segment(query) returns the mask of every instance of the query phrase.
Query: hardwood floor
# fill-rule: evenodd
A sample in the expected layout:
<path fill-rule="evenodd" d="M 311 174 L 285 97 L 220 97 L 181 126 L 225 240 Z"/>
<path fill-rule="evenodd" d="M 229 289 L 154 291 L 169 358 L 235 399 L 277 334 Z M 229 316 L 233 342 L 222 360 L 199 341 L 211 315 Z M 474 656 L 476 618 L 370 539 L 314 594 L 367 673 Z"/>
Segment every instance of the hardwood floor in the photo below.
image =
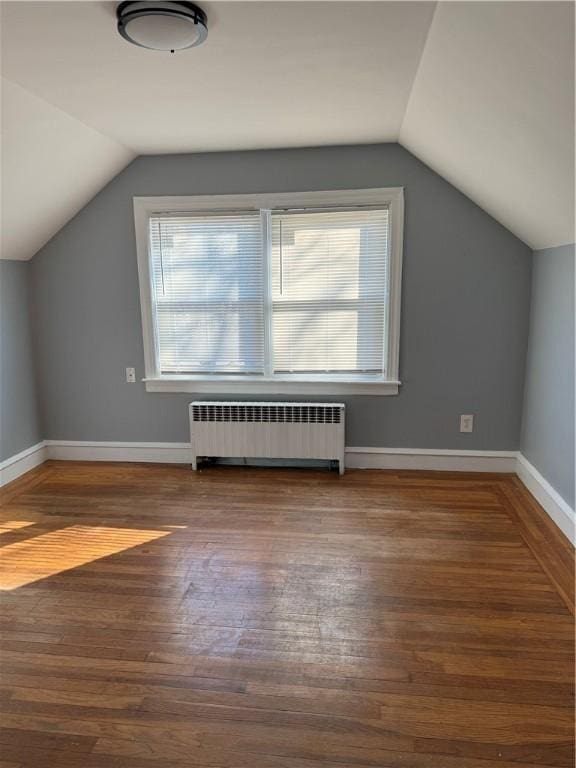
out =
<path fill-rule="evenodd" d="M 0 492 L 2 682 L 0 688 L 0 768 L 345 768 L 351 766 L 382 768 L 513 768 L 573 766 L 573 555 L 571 547 L 512 476 L 405 472 L 349 471 L 344 477 L 317 471 L 213 468 L 196 473 L 179 466 L 54 463 L 46 464 Z"/>

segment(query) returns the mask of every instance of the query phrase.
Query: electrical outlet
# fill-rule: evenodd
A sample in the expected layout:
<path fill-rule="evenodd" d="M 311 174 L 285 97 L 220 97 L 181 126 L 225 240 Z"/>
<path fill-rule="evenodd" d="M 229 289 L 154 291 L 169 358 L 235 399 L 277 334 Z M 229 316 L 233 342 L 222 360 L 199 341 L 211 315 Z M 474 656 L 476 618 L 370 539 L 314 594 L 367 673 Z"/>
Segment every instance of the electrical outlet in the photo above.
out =
<path fill-rule="evenodd" d="M 135 383 L 136 379 L 135 372 L 135 368 L 127 367 L 126 370 L 126 382 L 129 383 Z"/>
<path fill-rule="evenodd" d="M 473 432 L 473 427 L 474 415 L 460 415 L 460 433 L 469 433 Z"/>

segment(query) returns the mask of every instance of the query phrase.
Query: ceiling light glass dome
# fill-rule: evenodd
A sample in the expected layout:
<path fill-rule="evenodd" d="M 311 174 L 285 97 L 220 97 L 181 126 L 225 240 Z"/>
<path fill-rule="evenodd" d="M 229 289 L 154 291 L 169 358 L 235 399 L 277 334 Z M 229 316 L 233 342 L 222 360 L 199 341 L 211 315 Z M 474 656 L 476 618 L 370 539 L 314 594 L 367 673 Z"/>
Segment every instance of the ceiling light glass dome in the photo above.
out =
<path fill-rule="evenodd" d="M 207 38 L 207 18 L 203 10 L 193 3 L 187 2 L 149 2 L 129 0 L 117 6 L 118 31 L 123 38 L 138 46 L 154 50 L 172 52 L 200 45 Z"/>

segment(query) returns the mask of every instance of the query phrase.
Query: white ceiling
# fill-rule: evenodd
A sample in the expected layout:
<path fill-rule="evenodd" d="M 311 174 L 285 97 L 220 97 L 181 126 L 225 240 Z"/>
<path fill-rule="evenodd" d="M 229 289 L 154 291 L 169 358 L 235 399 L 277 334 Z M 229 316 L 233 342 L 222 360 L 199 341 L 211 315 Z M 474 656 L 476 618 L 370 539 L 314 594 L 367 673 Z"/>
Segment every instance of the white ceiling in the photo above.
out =
<path fill-rule="evenodd" d="M 441 4 L 413 2 L 202 2 L 209 16 L 209 38 L 202 47 L 173 55 L 151 52 L 128 45 L 115 33 L 115 3 L 90 2 L 2 2 L 2 74 L 9 82 L 3 93 L 3 258 L 30 258 L 77 210 L 136 154 L 400 141 L 534 248 L 573 241 L 573 45 L 572 2 L 450 2 Z"/>
<path fill-rule="evenodd" d="M 574 242 L 574 3 L 526 2 L 454 2 L 438 4 L 400 133 L 400 142 L 535 249 Z"/>
<path fill-rule="evenodd" d="M 176 54 L 153 52 L 127 44 L 115 31 L 115 4 L 87 2 L 8 2 L 4 4 L 3 74 L 90 126 L 142 154 L 385 141 L 396 141 L 434 8 L 433 3 L 283 3 L 204 3 L 209 19 L 209 39 L 201 47 Z"/>
<path fill-rule="evenodd" d="M 2 258 L 17 259 L 29 259 L 116 174 L 134 157 L 134 153 L 12 82 L 3 80 L 1 93 L 2 111 L 2 208 L 1 249 Z"/>

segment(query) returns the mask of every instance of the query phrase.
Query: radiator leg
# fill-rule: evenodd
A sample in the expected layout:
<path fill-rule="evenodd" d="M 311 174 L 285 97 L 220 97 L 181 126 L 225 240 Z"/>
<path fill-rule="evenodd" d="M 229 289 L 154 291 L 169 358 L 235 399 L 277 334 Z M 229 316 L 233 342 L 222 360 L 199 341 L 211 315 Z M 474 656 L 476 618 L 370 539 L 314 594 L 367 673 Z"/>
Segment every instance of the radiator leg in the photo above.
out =
<path fill-rule="evenodd" d="M 195 471 L 197 470 L 197 457 L 195 456 L 192 457 L 191 466 L 192 470 Z"/>
<path fill-rule="evenodd" d="M 343 458 L 339 459 L 339 475 L 344 475 L 345 467 Z"/>

